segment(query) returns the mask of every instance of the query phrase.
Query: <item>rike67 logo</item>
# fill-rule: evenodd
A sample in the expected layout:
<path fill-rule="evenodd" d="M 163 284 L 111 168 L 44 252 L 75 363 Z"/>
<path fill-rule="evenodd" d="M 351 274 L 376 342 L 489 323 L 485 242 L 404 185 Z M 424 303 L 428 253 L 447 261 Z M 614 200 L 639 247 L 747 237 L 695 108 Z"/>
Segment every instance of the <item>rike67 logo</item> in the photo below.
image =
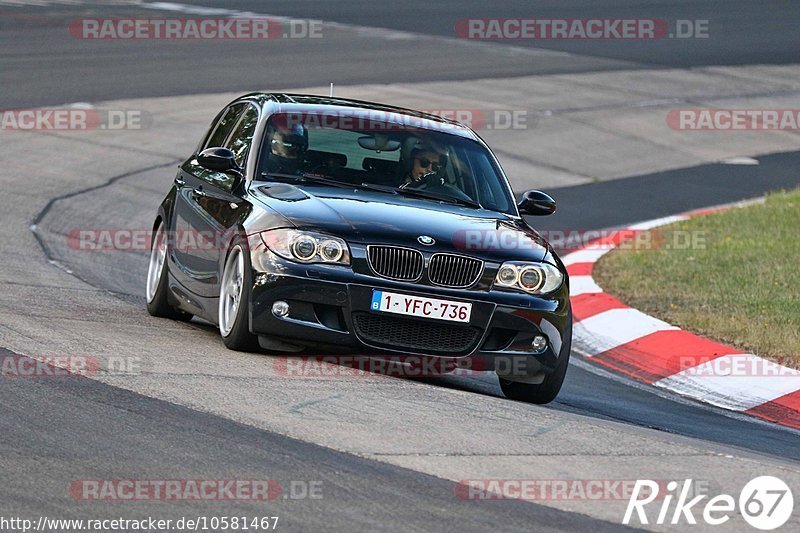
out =
<path fill-rule="evenodd" d="M 772 476 L 760 476 L 749 481 L 742 489 L 737 500 L 731 495 L 723 494 L 712 497 L 704 502 L 709 496 L 705 494 L 693 496 L 692 479 L 686 479 L 682 485 L 675 481 L 670 481 L 666 486 L 666 494 L 660 494 L 660 489 L 664 485 L 652 480 L 637 480 L 630 498 L 622 523 L 628 525 L 634 517 L 643 525 L 650 524 L 653 519 L 652 510 L 649 517 L 645 507 L 657 500 L 661 504 L 652 507 L 658 508 L 658 513 L 653 523 L 659 525 L 698 524 L 696 513 L 700 514 L 705 523 L 712 526 L 722 525 L 729 521 L 738 508 L 738 512 L 749 525 L 760 530 L 773 530 L 785 524 L 792 515 L 794 504 L 792 492 L 786 483 L 780 479 Z"/>

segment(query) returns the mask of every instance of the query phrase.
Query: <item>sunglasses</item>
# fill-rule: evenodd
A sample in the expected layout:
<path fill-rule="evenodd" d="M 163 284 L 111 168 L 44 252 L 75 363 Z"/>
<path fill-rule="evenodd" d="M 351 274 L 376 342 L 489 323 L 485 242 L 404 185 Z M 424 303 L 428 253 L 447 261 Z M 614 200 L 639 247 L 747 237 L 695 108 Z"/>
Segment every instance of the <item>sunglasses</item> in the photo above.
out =
<path fill-rule="evenodd" d="M 285 147 L 290 148 L 296 146 L 296 144 L 289 141 L 284 141 L 273 139 L 270 141 L 272 145 L 277 145 L 279 144 Z"/>
<path fill-rule="evenodd" d="M 424 157 L 420 158 L 415 158 L 421 168 L 430 168 L 434 171 L 438 171 L 441 166 L 439 162 L 432 161 L 427 158 Z"/>

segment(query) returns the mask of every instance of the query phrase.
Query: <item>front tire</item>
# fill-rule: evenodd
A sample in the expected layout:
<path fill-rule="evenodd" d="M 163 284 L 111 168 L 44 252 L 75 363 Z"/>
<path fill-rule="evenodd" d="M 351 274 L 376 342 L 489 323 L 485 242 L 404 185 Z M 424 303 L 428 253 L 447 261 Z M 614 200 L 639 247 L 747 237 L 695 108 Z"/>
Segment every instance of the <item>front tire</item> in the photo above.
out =
<path fill-rule="evenodd" d="M 167 244 L 163 222 L 160 221 L 151 241 L 151 248 L 146 285 L 146 293 L 147 309 L 150 315 L 158 317 L 187 321 L 191 319 L 192 315 L 176 309 L 169 302 Z"/>
<path fill-rule="evenodd" d="M 513 400 L 536 404 L 547 404 L 554 400 L 561 390 L 568 366 L 571 349 L 572 331 L 572 311 L 569 312 L 565 340 L 562 344 L 558 364 L 554 372 L 546 375 L 541 383 L 535 384 L 512 381 L 498 376 L 500 386 L 503 393 L 506 397 Z"/>
<path fill-rule="evenodd" d="M 220 286 L 218 314 L 219 329 L 225 346 L 235 351 L 253 351 L 258 349 L 258 338 L 249 331 L 249 323 L 248 316 L 252 283 L 252 272 L 249 262 L 249 256 L 242 244 L 238 242 L 232 246 L 226 259 Z"/>

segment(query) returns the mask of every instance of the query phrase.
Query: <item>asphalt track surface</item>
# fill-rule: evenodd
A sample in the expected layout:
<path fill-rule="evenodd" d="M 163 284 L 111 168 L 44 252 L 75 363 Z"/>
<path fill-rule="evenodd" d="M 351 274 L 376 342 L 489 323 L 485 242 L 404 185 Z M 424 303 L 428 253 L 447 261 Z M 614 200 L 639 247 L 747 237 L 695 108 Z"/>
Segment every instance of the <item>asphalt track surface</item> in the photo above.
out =
<path fill-rule="evenodd" d="M 0 511 L 5 515 L 60 513 L 80 517 L 89 507 L 59 495 L 65 482 L 79 477 L 113 478 L 132 468 L 155 477 L 178 478 L 210 464 L 220 477 L 249 476 L 261 470 L 274 479 L 323 479 L 329 488 L 323 500 L 276 501 L 276 513 L 289 516 L 291 529 L 516 530 L 613 530 L 621 526 L 533 504 L 509 501 L 479 507 L 452 497 L 452 484 L 435 477 L 332 450 L 82 378 L 44 380 L 1 380 L 0 463 L 4 481 L 0 494 Z M 81 6 L 4 7 L 0 32 L 0 108 L 110 99 L 322 84 L 334 79 L 347 83 L 441 80 L 554 72 L 582 72 L 636 67 L 793 62 L 798 58 L 796 2 L 656 2 L 652 8 L 638 8 L 642 3 L 593 2 L 596 16 L 634 16 L 717 20 L 727 36 L 706 44 L 665 42 L 659 47 L 610 45 L 603 47 L 582 43 L 536 44 L 582 55 L 531 59 L 520 55 L 504 56 L 507 61 L 465 65 L 470 53 L 463 51 L 463 63 L 430 60 L 430 44 L 423 39 L 411 43 L 417 56 L 400 66 L 375 59 L 383 50 L 365 53 L 360 38 L 343 39 L 334 50 L 308 42 L 286 42 L 264 54 L 256 45 L 238 42 L 187 47 L 182 43 L 144 43 L 136 55 L 117 43 L 110 43 L 102 53 L 87 52 L 86 44 L 68 37 L 54 20 L 119 14 L 119 8 L 98 7 L 87 13 Z M 755 197 L 768 191 L 797 185 L 798 153 L 760 157 L 760 166 L 711 165 L 550 191 L 560 202 L 559 214 L 535 223 L 541 228 L 604 228 L 706 206 Z M 547 408 L 708 441 L 710 447 L 800 461 L 797 433 L 656 393 L 613 376 L 573 365 L 559 399 Z M 498 9 L 458 2 L 414 2 L 403 10 L 371 2 L 276 2 L 265 8 L 261 2 L 241 1 L 235 8 L 279 15 L 313 18 L 449 37 L 455 19 L 473 16 L 534 16 L 528 2 Z M 592 16 L 580 2 L 538 3 L 535 16 Z M 498 393 L 481 380 L 441 378 L 435 385 L 473 392 L 476 401 Z M 104 288 L 141 305 L 141 271 Z M 178 513 L 162 504 L 141 504 L 139 512 Z M 179 514 L 211 514 L 214 509 L 186 504 Z M 103 512 L 110 516 L 130 512 L 129 506 L 109 504 Z M 91 265 L 76 265 L 76 271 L 91 277 Z M 231 7 L 224 2 L 186 2 L 201 5 Z M 533 46 L 529 43 L 498 43 L 493 46 Z M 226 503 L 224 511 L 239 511 L 235 504 Z M 31 221 L 48 213 L 30 212 Z"/>
<path fill-rule="evenodd" d="M 691 67 L 710 65 L 774 64 L 797 62 L 796 22 L 800 16 L 800 4 L 776 0 L 754 2 L 743 0 L 682 1 L 638 0 L 566 0 L 491 2 L 469 0 L 461 2 L 433 2 L 422 0 L 403 2 L 377 2 L 366 0 L 343 3 L 318 0 L 300 3 L 284 0 L 269 3 L 269 11 L 276 15 L 304 18 L 318 18 L 348 24 L 379 27 L 449 37 L 455 36 L 455 23 L 465 18 L 526 18 L 549 19 L 610 18 L 652 18 L 667 21 L 673 34 L 675 20 L 708 20 L 709 38 L 700 43 L 694 39 L 667 39 L 622 42 L 618 41 L 520 40 L 497 41 L 497 44 L 543 48 L 652 66 Z M 265 11 L 264 3 L 257 0 L 236 1 L 237 10 Z M 231 4 L 218 0 L 196 0 L 187 3 L 215 7 Z"/>
<path fill-rule="evenodd" d="M 21 107 L 123 98 L 247 90 L 257 87 L 281 88 L 341 84 L 450 80 L 661 67 L 687 67 L 708 65 L 776 64 L 796 62 L 798 54 L 796 23 L 800 18 L 800 3 L 783 1 L 718 0 L 706 2 L 568 1 L 486 3 L 481 1 L 405 2 L 359 0 L 352 2 L 316 0 L 307 2 L 215 1 L 188 0 L 179 4 L 238 10 L 270 15 L 317 19 L 383 31 L 386 38 L 374 39 L 375 33 L 364 34 L 349 27 L 329 32 L 325 39 L 276 39 L 266 44 L 257 42 L 91 41 L 72 38 L 64 27 L 80 17 L 163 17 L 165 12 L 125 5 L 50 5 L 16 8 L 0 5 L 0 59 L 4 66 L 0 84 L 0 108 Z M 709 38 L 630 41 L 503 41 L 491 44 L 496 56 L 478 60 L 471 52 L 476 44 L 457 37 L 453 29 L 457 20 L 470 17 L 608 18 L 627 17 L 709 21 Z M 568 53 L 539 54 L 542 49 Z M 394 31 L 410 32 L 404 35 L 391 35 Z"/>
<path fill-rule="evenodd" d="M 281 484 L 283 496 L 268 504 L 268 516 L 278 516 L 282 531 L 362 530 L 447 531 L 501 529 L 548 531 L 616 531 L 619 526 L 521 501 L 505 500 L 489 507 L 454 498 L 453 483 L 275 434 L 105 385 L 89 379 L 69 377 L 39 380 L 32 386 L 25 380 L 0 380 L 0 397 L 5 415 L 0 419 L 0 448 L 4 464 L 4 492 L 0 509 L 2 516 L 65 516 L 65 505 L 71 508 L 67 514 L 78 516 L 131 517 L 130 502 L 105 502 L 100 513 L 90 501 L 71 501 L 66 497 L 29 498 L 32 487 L 43 497 L 49 493 L 42 480 L 54 487 L 68 486 L 79 472 L 86 479 L 113 479 L 128 465 L 134 465 L 142 478 L 167 479 L 192 479 L 193 473 L 202 468 L 213 479 L 271 479 Z M 252 502 L 230 502 L 191 504 L 170 507 L 161 502 L 137 503 L 136 515 L 176 520 L 184 516 L 254 516 Z M 323 499 L 292 499 L 303 494 L 305 481 L 325 484 Z M 21 425 L 12 422 L 32 412 L 41 415 Z M 10 351 L 0 351 L 0 357 L 14 356 Z M 15 463 L 24 465 L 24 469 L 6 467 Z"/>

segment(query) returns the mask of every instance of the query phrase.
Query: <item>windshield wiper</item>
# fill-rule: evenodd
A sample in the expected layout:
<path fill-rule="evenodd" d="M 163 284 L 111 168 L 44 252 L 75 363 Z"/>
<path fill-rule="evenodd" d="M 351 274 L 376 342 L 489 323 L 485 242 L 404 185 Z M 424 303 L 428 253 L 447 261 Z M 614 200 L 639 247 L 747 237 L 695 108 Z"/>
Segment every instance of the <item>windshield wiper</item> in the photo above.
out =
<path fill-rule="evenodd" d="M 429 199 L 481 209 L 483 208 L 478 202 L 468 199 L 441 194 L 423 190 L 412 189 L 378 185 L 366 183 L 361 183 L 362 187 L 389 193 L 401 194 Z"/>
<path fill-rule="evenodd" d="M 327 177 L 321 175 L 306 173 L 293 174 L 270 172 L 265 172 L 260 175 L 263 177 L 272 177 L 293 179 L 299 181 L 307 181 L 334 186 L 345 188 L 353 188 L 358 186 L 356 185 L 340 181 Z"/>
<path fill-rule="evenodd" d="M 366 189 L 389 193 L 392 194 L 397 194 L 400 192 L 394 187 L 375 184 L 372 184 L 364 182 L 359 185 L 358 187 Z"/>

